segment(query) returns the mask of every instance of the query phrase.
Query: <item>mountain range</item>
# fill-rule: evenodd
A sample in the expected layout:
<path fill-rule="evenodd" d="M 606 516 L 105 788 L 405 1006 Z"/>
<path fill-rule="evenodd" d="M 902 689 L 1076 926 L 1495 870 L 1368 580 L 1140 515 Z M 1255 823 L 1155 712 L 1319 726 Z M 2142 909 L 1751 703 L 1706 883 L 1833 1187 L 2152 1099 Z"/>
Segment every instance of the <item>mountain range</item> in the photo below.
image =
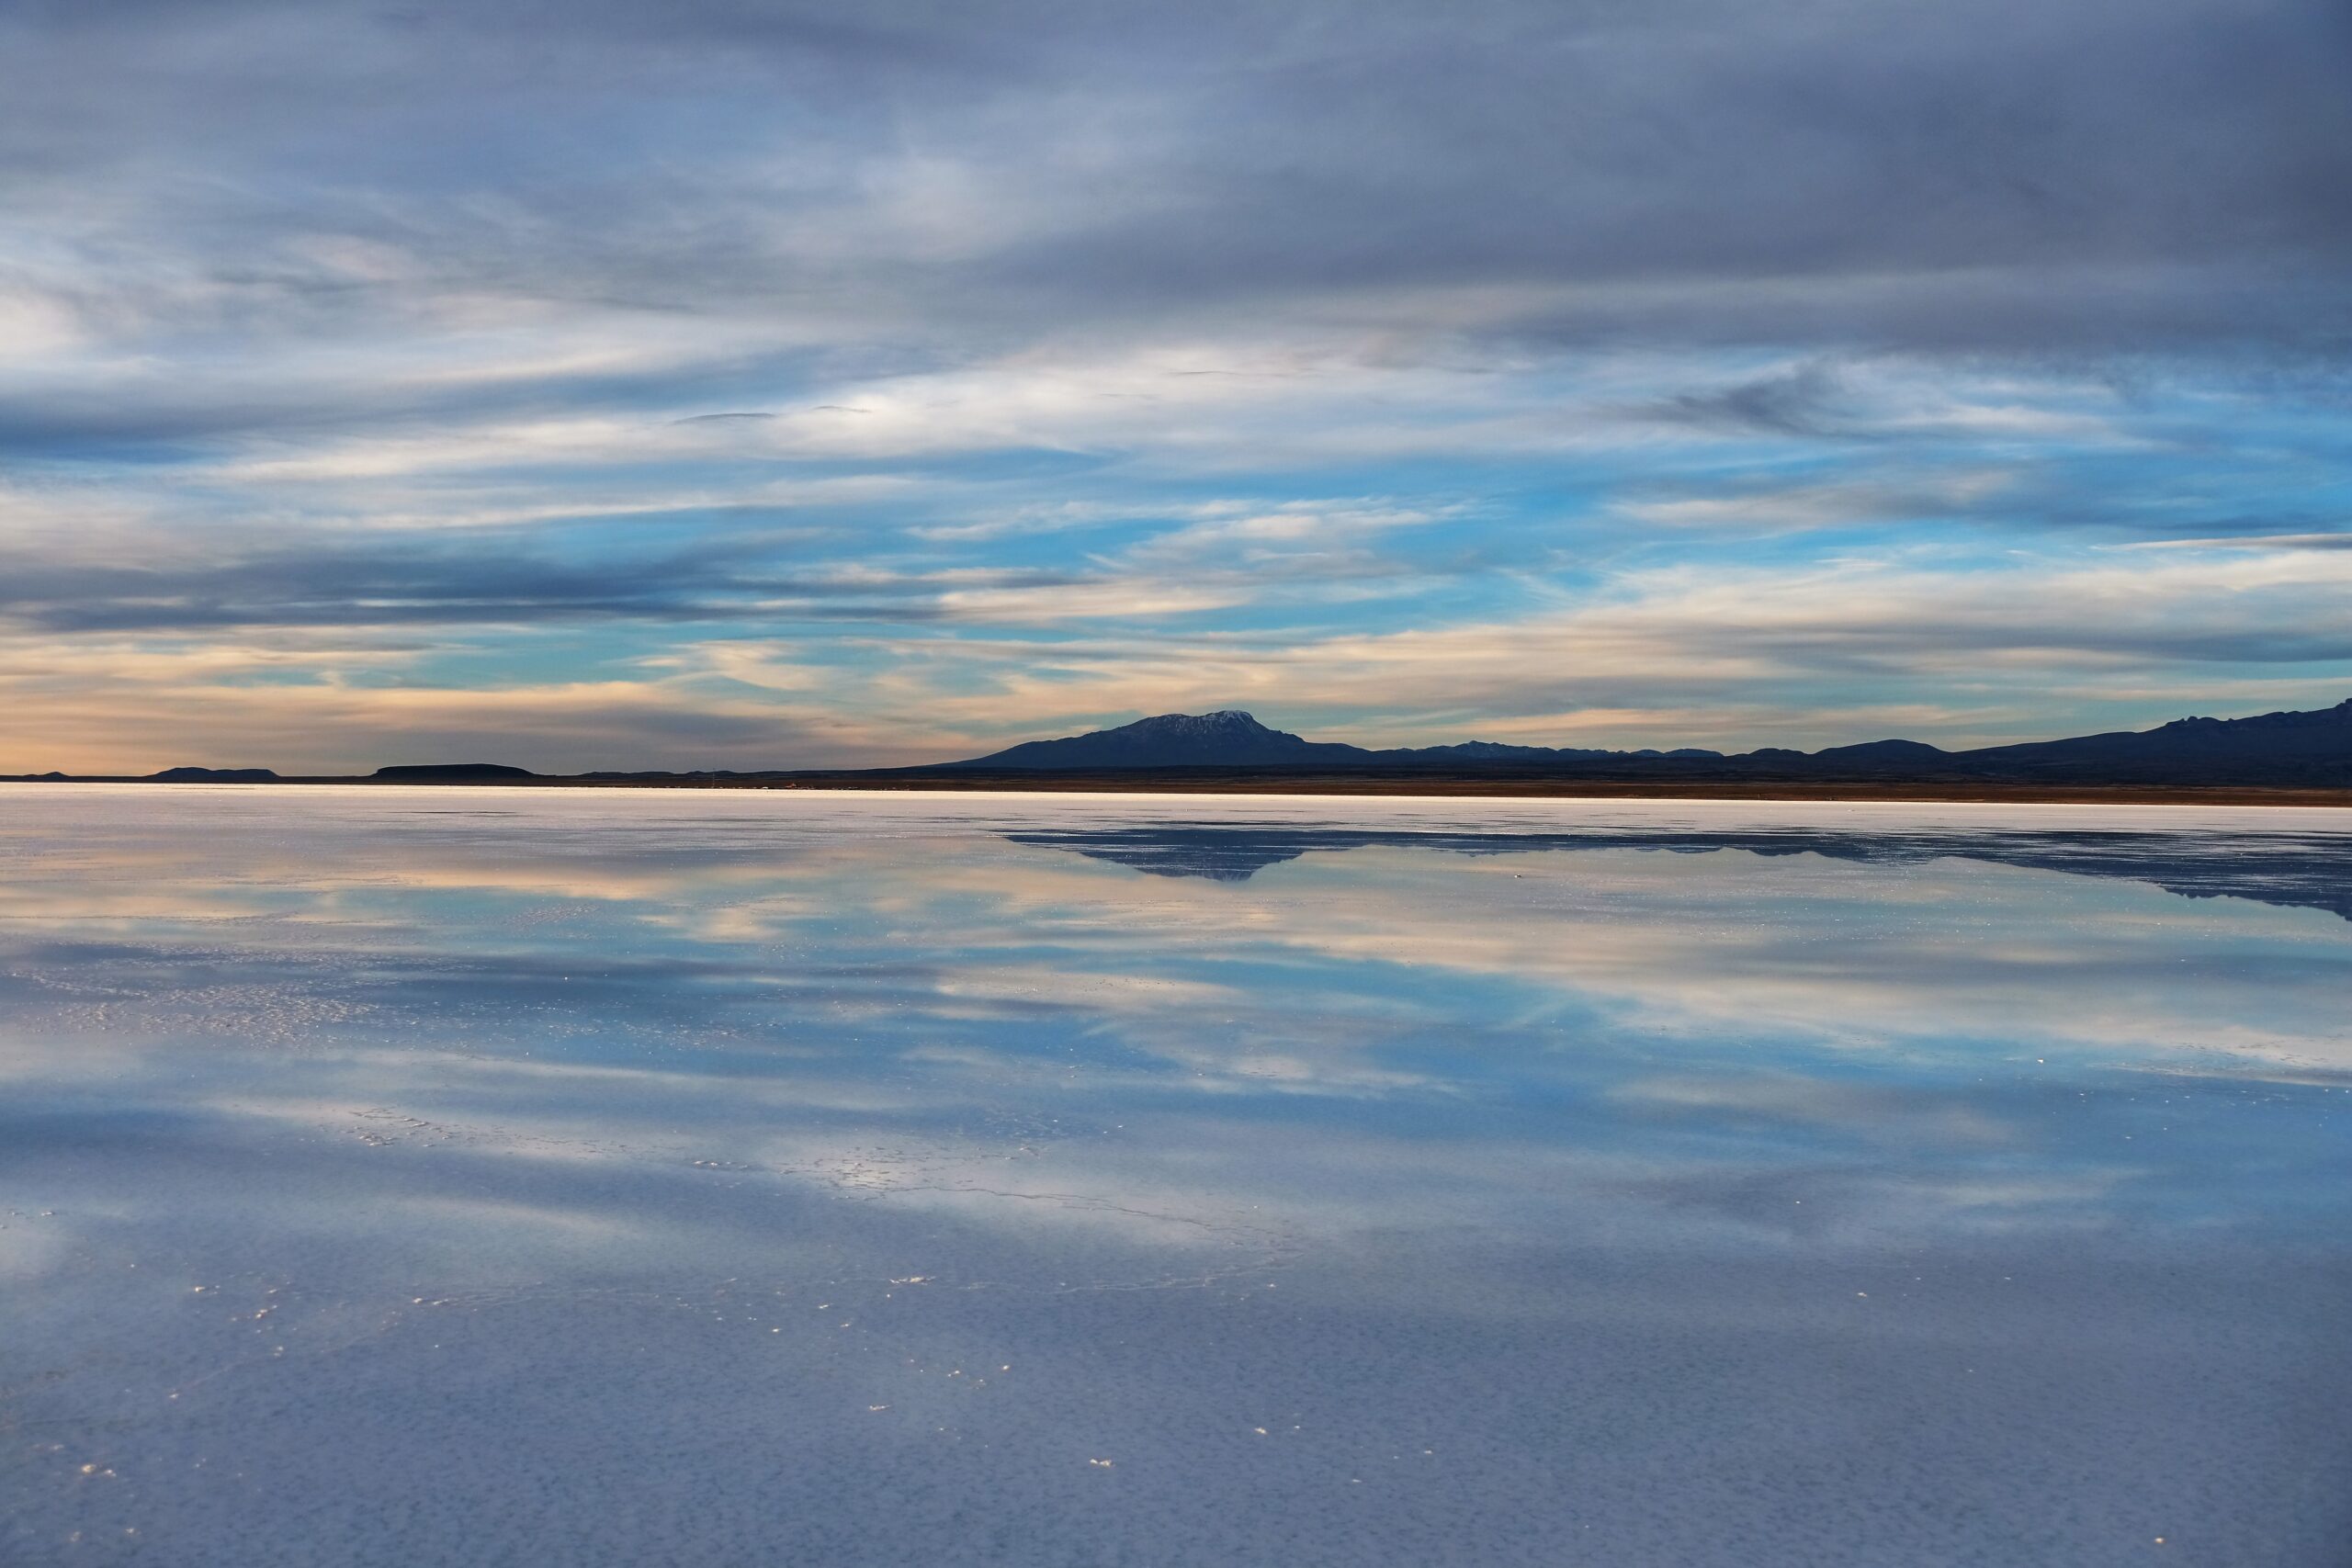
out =
<path fill-rule="evenodd" d="M 284 777 L 266 768 L 178 766 L 139 779 L 115 777 L 96 781 L 175 784 L 597 784 L 650 787 L 1032 788 L 1057 777 L 1113 783 L 1161 773 L 1200 787 L 1275 788 L 1313 779 L 1344 790 L 1491 788 L 1521 779 L 1546 793 L 1579 781 L 1606 785 L 1611 794 L 1653 784 L 1704 794 L 1718 784 L 1743 794 L 1758 785 L 2041 787 L 2352 789 L 2352 698 L 2325 709 L 2229 718 L 2187 717 L 2154 728 L 1958 750 L 1898 738 L 1806 751 L 1774 747 L 1731 754 L 1700 748 L 1625 750 L 1474 741 L 1415 748 L 1374 749 L 1309 739 L 1267 727 L 1244 711 L 1163 715 L 1087 734 L 1024 742 L 983 757 L 924 766 L 859 770 L 796 769 L 599 772 L 553 776 L 487 762 L 387 765 L 367 775 Z M 68 774 L 6 774 L 22 782 L 73 782 Z"/>
<path fill-rule="evenodd" d="M 1169 769 L 1399 769 L 1418 772 L 1540 773 L 1700 780 L 1713 778 L 2184 784 L 2352 786 L 2352 698 L 2327 709 L 2225 719 L 2188 716 L 2146 731 L 2120 731 L 2059 739 L 1952 751 L 1895 738 L 1806 752 L 1777 747 L 1731 754 L 1699 749 L 1623 750 L 1527 746 L 1479 741 L 1419 748 L 1373 749 L 1311 739 L 1264 726 L 1246 711 L 1159 716 L 1114 728 L 1017 745 L 988 756 L 938 765 L 927 772 L 1049 773 Z"/>

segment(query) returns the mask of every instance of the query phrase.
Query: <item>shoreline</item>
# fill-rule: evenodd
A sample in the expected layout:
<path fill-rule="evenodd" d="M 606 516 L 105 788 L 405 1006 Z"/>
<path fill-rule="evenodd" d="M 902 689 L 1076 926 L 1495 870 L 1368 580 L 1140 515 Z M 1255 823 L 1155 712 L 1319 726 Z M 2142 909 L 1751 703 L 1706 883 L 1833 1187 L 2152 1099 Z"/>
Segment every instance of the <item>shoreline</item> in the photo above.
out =
<path fill-rule="evenodd" d="M 651 778 L 563 776 L 435 782 L 385 781 L 361 776 L 287 778 L 275 781 L 163 781 L 139 776 L 51 778 L 20 775 L 0 778 L 0 784 L 259 790 L 331 786 L 397 789 L 585 789 L 933 794 L 1139 795 L 1226 796 L 1349 796 L 1442 799 L 1707 800 L 1760 802 L 2216 806 L 2352 809 L 2352 789 L 2302 786 L 1761 780 L 1692 781 L 1404 775 L 1293 774 L 1267 778 L 1223 773 L 1205 777 L 1150 773 L 936 776 L 893 774 L 815 774 Z"/>

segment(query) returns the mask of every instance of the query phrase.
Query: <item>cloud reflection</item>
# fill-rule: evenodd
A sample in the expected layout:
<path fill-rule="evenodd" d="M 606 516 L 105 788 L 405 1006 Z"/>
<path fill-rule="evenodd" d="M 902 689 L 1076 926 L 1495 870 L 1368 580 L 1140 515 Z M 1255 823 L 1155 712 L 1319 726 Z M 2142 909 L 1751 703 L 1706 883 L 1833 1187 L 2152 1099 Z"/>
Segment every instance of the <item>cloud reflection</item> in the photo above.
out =
<path fill-rule="evenodd" d="M 507 1503 L 556 1496 L 607 1531 L 580 1560 L 619 1562 L 644 1544 L 604 1490 L 658 1471 L 694 1503 L 673 1528 L 701 1560 L 742 1555 L 738 1489 L 794 1500 L 765 1540 L 853 1564 L 967 1538 L 888 1499 L 912 1476 L 1032 1510 L 1023 1541 L 1085 1517 L 1264 1562 L 1284 1506 L 1335 1492 L 1408 1533 L 1464 1486 L 1488 1499 L 1458 1528 L 1507 1562 L 1532 1452 L 1605 1478 L 1550 1519 L 1635 1555 L 1666 1538 L 1637 1467 L 1608 1481 L 1632 1407 L 1711 1520 L 1729 1522 L 1755 1464 L 1722 1400 L 1804 1439 L 1770 1483 L 1837 1516 L 1844 1540 L 1898 1542 L 1871 1498 L 1967 1495 L 2064 1535 L 2084 1499 L 2105 1510 L 2223 1466 L 2229 1522 L 2294 1562 L 2318 1518 L 2280 1453 L 2345 1454 L 2278 1376 L 2336 1395 L 2344 1092 L 2352 928 L 2311 895 L 2333 875 L 2334 841 L 2249 833 L 2216 874 L 2285 891 L 2281 903 L 2167 892 L 2199 840 L 1978 840 L 1962 807 L 1929 822 L 1727 828 L 1688 805 L 1528 807 L 1227 803 L 1215 835 L 1153 803 L 52 790 L 28 793 L 0 833 L 0 1168 L 7 1341 L 37 1371 L 27 1409 L 57 1443 L 4 1461 L 33 1562 L 75 1529 L 146 1530 L 191 1561 L 244 1553 L 258 1522 L 303 1542 L 435 1483 L 445 1454 L 525 1469 Z M 337 1501 L 310 1525 L 172 1463 L 234 1449 Z M 1148 1494 L 1055 1501 L 1099 1457 Z M 1335 1563 L 1364 1546 L 1338 1514 L 1294 1558 Z M 849 1506 L 880 1522 L 865 1543 L 822 1551 L 821 1523 Z M 2107 1393 L 2161 1371 L 2182 1423 Z M 441 1561 L 488 1561 L 494 1546 L 423 1525 Z M 1148 874 L 1201 842 L 1233 877 Z M 2111 1481 L 2051 1468 L 2096 1440 Z M 137 1492 L 93 1490 L 80 1465 L 142 1477 Z M 1802 1534 L 1747 1560 L 1804 1561 Z"/>

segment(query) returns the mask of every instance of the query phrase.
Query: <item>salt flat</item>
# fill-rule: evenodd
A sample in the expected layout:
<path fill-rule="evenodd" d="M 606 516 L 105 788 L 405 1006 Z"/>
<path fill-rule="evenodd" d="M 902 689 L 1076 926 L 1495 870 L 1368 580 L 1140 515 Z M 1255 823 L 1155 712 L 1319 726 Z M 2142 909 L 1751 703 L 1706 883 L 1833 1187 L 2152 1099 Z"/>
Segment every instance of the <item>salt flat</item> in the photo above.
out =
<path fill-rule="evenodd" d="M 2196 807 L 16 786 L 0 802 L 0 1556 L 12 1562 L 1874 1563 L 2335 1563 L 2352 1520 L 2340 1480 L 2351 1469 L 2352 813 Z"/>

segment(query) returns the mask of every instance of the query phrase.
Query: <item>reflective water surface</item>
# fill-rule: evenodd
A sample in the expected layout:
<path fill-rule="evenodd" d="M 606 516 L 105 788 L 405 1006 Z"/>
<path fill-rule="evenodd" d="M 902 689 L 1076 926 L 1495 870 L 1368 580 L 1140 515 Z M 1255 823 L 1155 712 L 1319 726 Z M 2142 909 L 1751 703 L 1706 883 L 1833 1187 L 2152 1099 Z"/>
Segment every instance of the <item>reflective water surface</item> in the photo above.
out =
<path fill-rule="evenodd" d="M 32 786 L 0 794 L 0 1562 L 195 1564 L 2344 1564 L 2352 1540 L 2352 814 L 2136 809 Z"/>

